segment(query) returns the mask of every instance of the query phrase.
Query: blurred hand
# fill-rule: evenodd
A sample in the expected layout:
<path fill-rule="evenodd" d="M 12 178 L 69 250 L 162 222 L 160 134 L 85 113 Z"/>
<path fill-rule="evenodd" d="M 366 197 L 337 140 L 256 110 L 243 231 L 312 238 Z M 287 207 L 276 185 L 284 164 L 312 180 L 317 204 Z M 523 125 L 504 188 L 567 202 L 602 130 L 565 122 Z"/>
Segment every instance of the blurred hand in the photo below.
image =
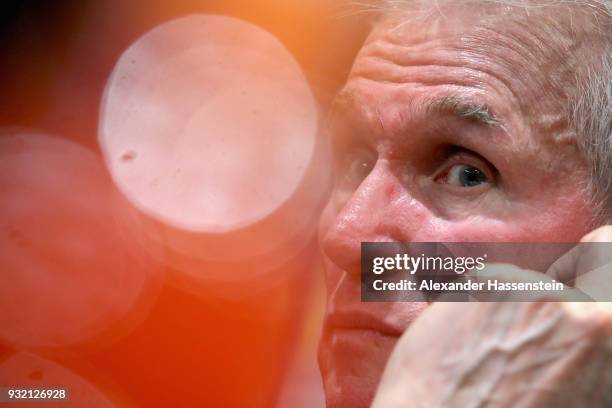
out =
<path fill-rule="evenodd" d="M 612 272 L 612 237 L 612 226 L 608 225 L 599 228 L 586 235 L 581 239 L 580 243 L 552 265 L 547 272 L 548 276 L 559 281 L 568 282 L 574 287 L 594 300 L 603 302 L 612 300 L 612 281 L 608 278 Z"/>
<path fill-rule="evenodd" d="M 570 303 L 585 293 L 593 299 L 610 299 L 603 275 L 612 273 L 611 255 L 604 245 L 579 245 L 555 262 L 547 273 L 552 279 L 571 278 L 575 287 L 563 291 L 563 296 L 534 298 L 534 302 L 464 303 L 437 303 L 428 308 L 402 336 L 389 360 L 374 402 L 374 407 L 551 407 L 612 407 L 612 303 L 596 302 Z M 506 280 L 543 279 L 543 274 L 505 265 L 486 268 L 484 275 L 505 276 Z M 587 235 L 580 242 L 610 242 L 612 235 L 612 226 L 605 226 Z M 555 300 L 563 302 L 547 302 L 543 300 Z"/>

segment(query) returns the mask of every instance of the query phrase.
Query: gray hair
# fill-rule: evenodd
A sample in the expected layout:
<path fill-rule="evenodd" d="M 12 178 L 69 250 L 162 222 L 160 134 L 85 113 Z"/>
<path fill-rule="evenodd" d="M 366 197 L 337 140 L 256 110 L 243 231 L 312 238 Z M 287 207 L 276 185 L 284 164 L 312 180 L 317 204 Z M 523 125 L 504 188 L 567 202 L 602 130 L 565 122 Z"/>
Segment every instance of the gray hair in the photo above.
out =
<path fill-rule="evenodd" d="M 578 135 L 578 146 L 589 164 L 590 180 L 590 187 L 597 210 L 599 224 L 612 222 L 612 47 L 610 39 L 598 66 L 587 69 L 586 78 L 577 83 L 582 83 L 582 88 L 572 107 L 571 123 Z"/>
<path fill-rule="evenodd" d="M 603 51 L 601 57 L 593 55 L 593 62 L 583 70 L 576 73 L 577 94 L 572 99 L 568 108 L 570 125 L 578 137 L 577 144 L 579 149 L 589 166 L 589 187 L 597 215 L 594 224 L 599 225 L 612 222 L 612 0 L 459 0 L 464 2 L 496 4 L 506 6 L 522 7 L 526 9 L 538 8 L 555 5 L 563 5 L 577 7 L 589 12 L 595 28 L 603 40 Z M 442 3 L 450 0 L 381 0 L 377 2 L 369 2 L 362 4 L 362 10 L 380 13 L 388 13 L 398 10 L 407 10 L 420 14 L 424 17 L 439 8 Z M 458 0 L 451 0 L 456 4 Z"/>

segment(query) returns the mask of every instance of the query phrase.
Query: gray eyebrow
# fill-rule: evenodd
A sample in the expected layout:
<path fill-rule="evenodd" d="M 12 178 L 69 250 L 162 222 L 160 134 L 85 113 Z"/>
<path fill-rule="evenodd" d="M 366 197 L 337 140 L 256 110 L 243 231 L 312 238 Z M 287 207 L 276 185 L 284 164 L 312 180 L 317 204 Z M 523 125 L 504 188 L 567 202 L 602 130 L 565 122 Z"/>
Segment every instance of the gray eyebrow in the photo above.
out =
<path fill-rule="evenodd" d="M 456 116 L 480 123 L 490 127 L 498 128 L 503 127 L 503 123 L 494 115 L 492 114 L 490 109 L 486 104 L 478 103 L 455 96 L 446 96 L 444 97 L 436 98 L 431 101 L 428 106 L 429 110 L 454 114 Z"/>

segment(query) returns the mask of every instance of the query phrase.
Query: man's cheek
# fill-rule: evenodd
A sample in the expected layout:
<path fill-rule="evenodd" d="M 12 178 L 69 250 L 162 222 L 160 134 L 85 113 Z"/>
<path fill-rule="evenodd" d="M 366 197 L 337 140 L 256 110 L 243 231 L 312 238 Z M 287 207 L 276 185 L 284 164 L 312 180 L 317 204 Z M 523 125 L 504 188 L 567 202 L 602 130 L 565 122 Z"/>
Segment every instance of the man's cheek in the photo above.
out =
<path fill-rule="evenodd" d="M 592 204 L 590 204 L 584 191 L 572 191 L 565 188 L 553 197 L 560 197 L 556 199 L 549 198 L 546 203 L 542 203 L 541 206 L 532 210 L 530 219 L 526 216 L 519 220 L 519 222 L 527 234 L 535 235 L 534 241 L 565 242 L 577 242 L 587 233 L 594 228 L 595 212 Z"/>
<path fill-rule="evenodd" d="M 583 222 L 578 220 L 568 226 L 559 226 L 559 220 L 555 223 L 550 223 L 550 216 L 544 211 L 536 213 L 534 209 L 527 209 L 521 212 L 508 212 L 497 218 L 474 215 L 458 220 L 451 220 L 438 217 L 430 213 L 427 217 L 421 220 L 421 224 L 410 241 L 420 242 L 551 242 L 575 239 L 578 240 L 582 236 Z"/>
<path fill-rule="evenodd" d="M 517 223 L 510 220 L 501 220 L 487 219 L 478 216 L 458 221 L 451 221 L 436 219 L 430 219 L 425 222 L 414 236 L 412 241 L 417 242 L 513 242 L 529 241 L 530 236 L 535 236 L 527 230 L 522 229 Z"/>

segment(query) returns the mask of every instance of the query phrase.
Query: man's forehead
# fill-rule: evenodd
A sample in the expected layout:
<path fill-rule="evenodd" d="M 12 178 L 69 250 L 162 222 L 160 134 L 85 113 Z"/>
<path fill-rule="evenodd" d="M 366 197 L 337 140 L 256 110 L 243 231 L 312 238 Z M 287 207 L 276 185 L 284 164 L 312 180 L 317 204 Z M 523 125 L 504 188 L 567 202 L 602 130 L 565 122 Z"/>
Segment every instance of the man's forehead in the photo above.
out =
<path fill-rule="evenodd" d="M 439 46 L 451 51 L 457 51 L 462 59 L 478 56 L 487 59 L 496 59 L 516 75 L 518 68 L 546 68 L 550 71 L 554 66 L 558 70 L 575 60 L 571 57 L 580 46 L 584 44 L 586 33 L 575 28 L 585 26 L 585 15 L 568 6 L 550 6 L 531 9 L 516 6 L 512 7 L 489 1 L 468 1 L 458 0 L 454 2 L 443 2 L 435 7 L 428 1 L 429 8 L 419 12 L 398 10 L 388 14 L 377 22 L 366 44 L 383 43 L 397 46 L 394 51 L 399 54 L 402 48 L 407 52 L 424 51 L 431 47 Z M 553 72 L 542 72 L 545 76 L 550 76 Z M 534 69 L 532 75 L 539 72 Z"/>
<path fill-rule="evenodd" d="M 459 0 L 422 14 L 399 10 L 388 14 L 377 22 L 355 63 L 351 78 L 360 77 L 396 84 L 418 83 L 421 78 L 412 74 L 419 67 L 430 67 L 431 72 L 446 68 L 466 71 L 455 78 L 445 78 L 450 83 L 470 86 L 475 90 L 489 87 L 499 99 L 506 101 L 508 109 L 525 112 L 539 112 L 556 122 L 566 115 L 564 109 L 576 86 L 576 74 L 586 58 L 577 58 L 589 46 L 584 13 L 565 7 L 550 6 L 534 9 L 501 6 L 487 1 L 467 1 Z M 397 72 L 407 73 L 400 77 Z M 582 27 L 579 33 L 575 27 Z"/>
<path fill-rule="evenodd" d="M 395 7 L 380 12 L 373 27 L 383 26 L 387 29 L 392 25 L 397 33 L 404 29 L 402 36 L 415 27 L 419 27 L 421 32 L 427 32 L 428 27 L 430 33 L 460 33 L 470 26 L 498 26 L 513 22 L 529 21 L 540 23 L 530 26 L 531 29 L 544 28 L 550 24 L 559 27 L 566 24 L 573 30 L 580 31 L 588 31 L 597 27 L 593 24 L 588 24 L 597 14 L 598 7 L 589 7 L 588 1 L 558 0 L 517 0 L 513 1 L 485 0 L 400 0 Z"/>

